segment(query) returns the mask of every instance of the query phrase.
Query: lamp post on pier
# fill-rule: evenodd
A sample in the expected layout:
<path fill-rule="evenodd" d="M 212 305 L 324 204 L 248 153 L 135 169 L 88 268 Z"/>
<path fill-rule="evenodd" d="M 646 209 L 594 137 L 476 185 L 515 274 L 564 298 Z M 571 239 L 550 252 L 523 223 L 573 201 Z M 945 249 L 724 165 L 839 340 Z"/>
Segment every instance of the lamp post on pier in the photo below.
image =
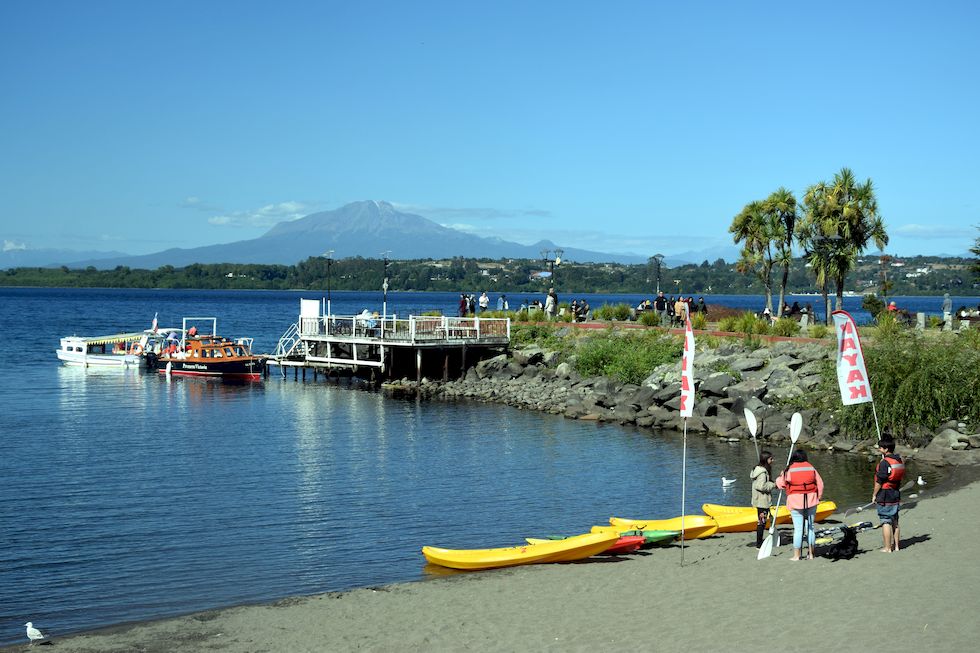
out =
<path fill-rule="evenodd" d="M 554 250 L 554 257 L 551 256 L 552 250 L 541 250 L 542 259 L 544 263 L 548 265 L 551 283 L 552 288 L 557 286 L 554 271 L 554 270 L 561 262 L 561 257 L 563 254 L 563 248 L 557 248 Z"/>
<path fill-rule="evenodd" d="M 328 317 L 331 315 L 331 276 L 332 256 L 335 250 L 327 250 L 323 255 L 327 263 L 327 292 L 326 313 Z"/>
<path fill-rule="evenodd" d="M 657 295 L 659 295 L 661 288 L 661 273 L 662 263 L 664 259 L 664 255 L 658 253 L 652 257 L 656 263 L 657 285 L 656 287 Z"/>
<path fill-rule="evenodd" d="M 390 250 L 382 252 L 384 271 L 382 288 L 383 290 L 383 315 L 382 320 L 387 319 L 387 292 L 389 284 L 388 283 L 388 269 L 390 262 L 389 260 Z"/>

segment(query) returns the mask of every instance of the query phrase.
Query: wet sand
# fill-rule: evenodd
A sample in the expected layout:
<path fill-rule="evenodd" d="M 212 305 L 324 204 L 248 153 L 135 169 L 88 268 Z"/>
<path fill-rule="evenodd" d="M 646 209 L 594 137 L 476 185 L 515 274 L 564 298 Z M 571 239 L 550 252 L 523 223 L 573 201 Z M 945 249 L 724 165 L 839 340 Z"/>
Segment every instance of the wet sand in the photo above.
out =
<path fill-rule="evenodd" d="M 975 482 L 946 494 L 928 492 L 902 512 L 903 550 L 884 554 L 879 529 L 859 534 L 861 552 L 852 560 L 789 561 L 792 551 L 787 545 L 776 548 L 771 558 L 757 561 L 753 534 L 730 534 L 690 542 L 683 552 L 675 545 L 621 558 L 596 558 L 581 563 L 533 566 L 451 575 L 427 581 L 284 600 L 268 605 L 238 607 L 60 637 L 52 633 L 57 652 L 340 651 L 590 651 L 626 648 L 643 651 L 715 650 L 938 651 L 971 650 L 980 639 L 980 624 L 973 612 L 980 595 L 980 566 L 976 562 L 980 483 Z M 847 519 L 878 522 L 873 509 Z M 2 650 L 29 650 L 25 643 Z"/>

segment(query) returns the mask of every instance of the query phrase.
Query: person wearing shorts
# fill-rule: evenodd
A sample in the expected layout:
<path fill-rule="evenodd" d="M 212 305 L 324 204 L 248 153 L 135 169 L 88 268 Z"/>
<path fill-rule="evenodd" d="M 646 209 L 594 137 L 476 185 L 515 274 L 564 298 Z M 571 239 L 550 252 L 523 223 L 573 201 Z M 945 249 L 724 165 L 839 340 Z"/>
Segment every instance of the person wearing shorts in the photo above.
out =
<path fill-rule="evenodd" d="M 904 476 L 905 468 L 904 462 L 900 456 L 894 453 L 895 447 L 895 440 L 885 439 L 878 442 L 878 448 L 883 457 L 876 467 L 872 501 L 876 503 L 883 536 L 883 552 L 891 552 L 900 550 L 899 511 L 901 498 L 900 493 L 901 480 Z"/>

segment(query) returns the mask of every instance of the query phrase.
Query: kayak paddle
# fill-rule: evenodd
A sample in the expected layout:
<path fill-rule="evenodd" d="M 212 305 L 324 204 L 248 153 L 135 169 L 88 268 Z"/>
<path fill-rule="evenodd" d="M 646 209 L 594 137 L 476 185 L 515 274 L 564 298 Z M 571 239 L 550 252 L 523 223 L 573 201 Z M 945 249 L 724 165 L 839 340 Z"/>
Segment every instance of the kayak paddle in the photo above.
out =
<path fill-rule="evenodd" d="M 756 438 L 757 428 L 757 421 L 753 412 L 748 407 L 744 407 L 744 414 L 748 428 L 752 437 L 756 453 L 756 459 L 758 460 L 760 454 Z"/>
<path fill-rule="evenodd" d="M 874 501 L 868 503 L 858 507 L 847 509 L 844 514 L 845 519 L 852 514 L 860 512 L 875 505 Z M 909 481 L 900 488 L 898 492 L 904 492 L 911 488 L 917 481 Z"/>
<path fill-rule="evenodd" d="M 782 495 L 781 489 L 777 497 L 776 510 L 773 512 L 772 523 L 769 534 L 763 542 L 756 559 L 761 560 L 770 556 L 772 552 L 774 534 L 776 529 L 776 525 L 778 510 Z M 786 465 L 788 467 L 795 445 L 798 440 L 802 430 L 802 415 L 798 412 L 793 414 L 790 425 L 791 445 Z"/>

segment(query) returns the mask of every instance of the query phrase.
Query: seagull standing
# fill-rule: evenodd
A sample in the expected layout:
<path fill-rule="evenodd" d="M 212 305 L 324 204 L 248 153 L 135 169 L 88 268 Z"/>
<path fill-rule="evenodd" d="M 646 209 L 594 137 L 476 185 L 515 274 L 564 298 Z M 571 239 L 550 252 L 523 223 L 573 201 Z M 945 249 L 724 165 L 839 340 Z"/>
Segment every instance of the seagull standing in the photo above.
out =
<path fill-rule="evenodd" d="M 37 641 L 43 640 L 46 636 L 38 629 L 34 627 L 32 622 L 28 622 L 25 624 L 26 628 L 26 633 L 30 641 L 30 645 L 33 645 Z"/>
<path fill-rule="evenodd" d="M 921 477 L 923 476 L 919 475 L 917 480 L 917 484 L 920 486 L 924 486 L 928 483 Z"/>
<path fill-rule="evenodd" d="M 727 487 L 732 485 L 738 480 L 734 478 L 730 479 L 729 479 L 723 476 L 722 481 L 723 487 Z"/>

